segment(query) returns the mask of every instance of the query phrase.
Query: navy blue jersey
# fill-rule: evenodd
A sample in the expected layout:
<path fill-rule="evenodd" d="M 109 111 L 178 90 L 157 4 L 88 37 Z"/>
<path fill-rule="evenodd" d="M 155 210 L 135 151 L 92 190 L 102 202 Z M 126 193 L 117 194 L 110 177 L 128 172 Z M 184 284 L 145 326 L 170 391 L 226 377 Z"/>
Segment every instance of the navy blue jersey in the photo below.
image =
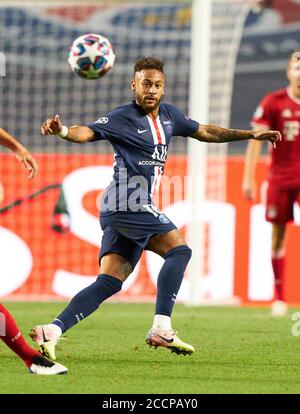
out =
<path fill-rule="evenodd" d="M 102 198 L 101 214 L 109 213 L 117 211 L 140 211 L 143 205 L 153 204 L 153 194 L 157 191 L 167 157 L 168 147 L 172 136 L 188 136 L 196 132 L 199 126 L 197 122 L 186 117 L 178 108 L 173 105 L 165 103 L 160 104 L 159 113 L 155 119 L 145 113 L 142 107 L 133 101 L 132 103 L 118 107 L 88 126 L 95 132 L 95 140 L 109 140 L 113 147 L 115 154 L 114 172 L 113 180 L 107 188 Z"/>

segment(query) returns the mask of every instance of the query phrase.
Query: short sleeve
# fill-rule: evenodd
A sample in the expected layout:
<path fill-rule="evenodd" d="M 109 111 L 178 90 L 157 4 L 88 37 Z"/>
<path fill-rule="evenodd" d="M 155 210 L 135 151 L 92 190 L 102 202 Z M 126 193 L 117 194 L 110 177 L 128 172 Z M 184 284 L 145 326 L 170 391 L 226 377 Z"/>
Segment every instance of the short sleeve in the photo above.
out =
<path fill-rule="evenodd" d="M 102 140 L 115 140 L 119 139 L 122 122 L 120 116 L 109 113 L 94 122 L 86 125 L 94 131 L 95 137 L 93 141 Z"/>
<path fill-rule="evenodd" d="M 176 107 L 172 105 L 170 105 L 169 110 L 170 110 L 173 121 L 174 128 L 173 129 L 173 136 L 180 136 L 187 137 L 193 134 L 197 131 L 199 127 L 199 123 L 198 122 L 191 119 L 183 113 Z"/>
<path fill-rule="evenodd" d="M 272 95 L 266 95 L 259 104 L 254 113 L 251 122 L 251 126 L 254 128 L 264 127 L 271 128 L 273 116 L 273 100 Z"/>

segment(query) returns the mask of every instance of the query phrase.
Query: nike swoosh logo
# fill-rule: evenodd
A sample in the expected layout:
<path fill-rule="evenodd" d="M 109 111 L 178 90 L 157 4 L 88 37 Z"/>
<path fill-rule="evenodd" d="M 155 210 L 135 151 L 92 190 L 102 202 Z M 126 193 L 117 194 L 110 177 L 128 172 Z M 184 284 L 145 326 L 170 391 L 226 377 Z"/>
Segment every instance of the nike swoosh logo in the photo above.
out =
<path fill-rule="evenodd" d="M 143 130 L 138 129 L 138 133 L 141 134 L 148 131 L 147 129 Z"/>
<path fill-rule="evenodd" d="M 168 343 L 171 343 L 175 340 L 173 338 L 169 339 L 166 338 L 158 334 L 156 334 L 157 336 Z"/>
<path fill-rule="evenodd" d="M 50 340 L 47 340 L 47 339 L 44 332 L 43 328 L 42 328 L 43 342 L 47 342 Z"/>

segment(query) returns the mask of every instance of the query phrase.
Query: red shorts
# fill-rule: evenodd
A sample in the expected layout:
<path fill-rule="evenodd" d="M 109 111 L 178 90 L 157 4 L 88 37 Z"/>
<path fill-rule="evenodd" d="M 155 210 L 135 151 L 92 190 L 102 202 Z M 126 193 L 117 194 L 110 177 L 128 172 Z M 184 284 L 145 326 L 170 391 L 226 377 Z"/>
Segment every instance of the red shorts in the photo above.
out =
<path fill-rule="evenodd" d="M 281 189 L 271 184 L 269 184 L 267 188 L 266 207 L 266 211 L 265 216 L 267 221 L 276 224 L 284 224 L 294 219 L 293 210 L 294 203 L 296 202 L 300 205 L 300 188 L 294 189 Z"/>

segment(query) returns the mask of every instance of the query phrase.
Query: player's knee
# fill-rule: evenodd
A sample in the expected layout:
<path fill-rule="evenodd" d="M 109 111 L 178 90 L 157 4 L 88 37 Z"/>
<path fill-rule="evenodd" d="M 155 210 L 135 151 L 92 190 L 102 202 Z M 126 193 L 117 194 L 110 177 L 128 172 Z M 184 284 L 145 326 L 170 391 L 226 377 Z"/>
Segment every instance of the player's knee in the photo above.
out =
<path fill-rule="evenodd" d="M 119 255 L 115 254 L 108 254 L 104 256 L 103 256 L 101 260 L 100 269 L 101 273 L 104 273 L 114 277 L 124 282 L 127 278 L 132 272 L 132 266 L 126 259 Z"/>
<path fill-rule="evenodd" d="M 273 225 L 272 230 L 272 255 L 279 255 L 281 251 L 282 251 L 284 246 L 285 232 L 285 225 Z"/>
<path fill-rule="evenodd" d="M 108 270 L 107 273 L 124 282 L 127 278 L 132 272 L 132 266 L 127 262 L 125 263 L 120 264 L 122 265 L 117 265 L 113 268 Z"/>
<path fill-rule="evenodd" d="M 124 282 L 127 278 L 132 272 L 133 271 L 132 266 L 128 261 L 124 260 L 120 266 L 118 270 L 119 275 L 122 277 L 122 278 Z"/>

